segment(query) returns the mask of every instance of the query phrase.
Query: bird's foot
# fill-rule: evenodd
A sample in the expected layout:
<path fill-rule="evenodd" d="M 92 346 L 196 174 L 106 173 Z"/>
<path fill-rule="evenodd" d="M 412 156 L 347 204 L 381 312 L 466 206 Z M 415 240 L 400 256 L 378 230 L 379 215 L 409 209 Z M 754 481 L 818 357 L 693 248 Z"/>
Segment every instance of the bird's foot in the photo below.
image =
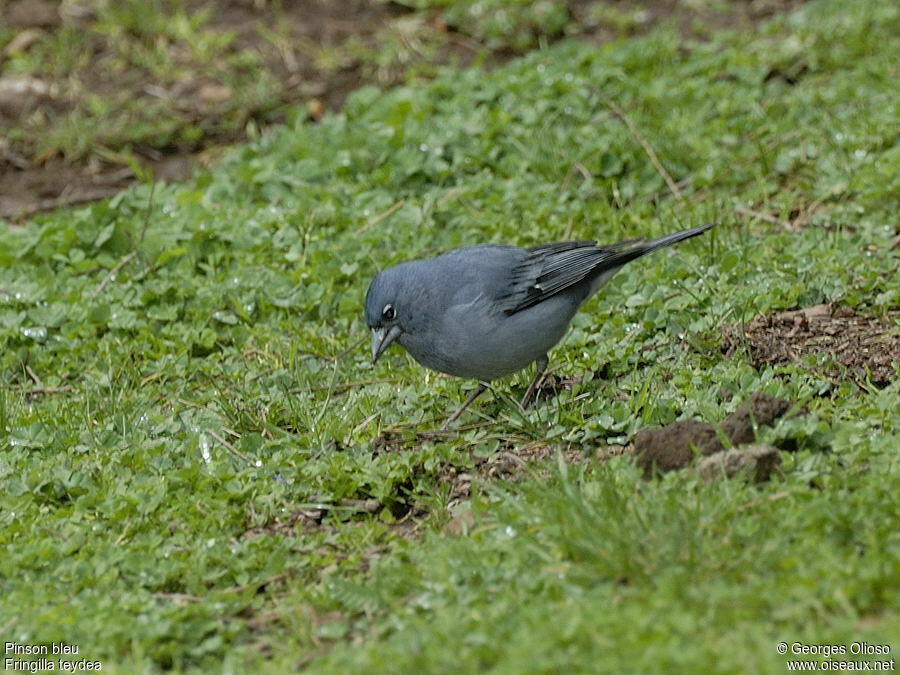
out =
<path fill-rule="evenodd" d="M 537 361 L 537 368 L 535 374 L 528 387 L 519 405 L 522 410 L 525 410 L 528 404 L 542 382 L 548 363 L 547 358 L 545 357 Z"/>
<path fill-rule="evenodd" d="M 479 382 L 477 386 L 462 405 L 452 414 L 440 428 L 441 431 L 446 431 L 452 423 L 456 421 L 470 404 L 482 393 L 487 389 L 487 385 L 485 383 Z"/>

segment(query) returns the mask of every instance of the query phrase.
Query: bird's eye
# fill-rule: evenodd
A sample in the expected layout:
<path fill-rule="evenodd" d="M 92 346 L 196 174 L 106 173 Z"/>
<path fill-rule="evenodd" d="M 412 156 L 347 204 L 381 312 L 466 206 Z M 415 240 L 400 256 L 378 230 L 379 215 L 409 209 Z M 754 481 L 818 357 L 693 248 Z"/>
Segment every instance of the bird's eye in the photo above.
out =
<path fill-rule="evenodd" d="M 382 316 L 385 320 L 389 321 L 393 321 L 396 317 L 396 311 L 392 304 L 388 304 L 383 308 Z"/>

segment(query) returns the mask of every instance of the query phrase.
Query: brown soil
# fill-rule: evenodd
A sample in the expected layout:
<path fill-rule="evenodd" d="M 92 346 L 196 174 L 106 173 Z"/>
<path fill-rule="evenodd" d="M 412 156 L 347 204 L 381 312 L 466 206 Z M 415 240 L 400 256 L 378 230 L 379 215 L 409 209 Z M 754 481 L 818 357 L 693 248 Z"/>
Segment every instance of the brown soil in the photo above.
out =
<path fill-rule="evenodd" d="M 812 367 L 835 383 L 849 378 L 864 386 L 869 382 L 879 387 L 885 386 L 896 379 L 900 360 L 900 329 L 896 326 L 900 312 L 894 312 L 883 318 L 855 312 L 852 308 L 824 304 L 802 309 L 756 317 L 748 324 L 730 324 L 723 329 L 725 354 L 729 356 L 746 347 L 755 366 L 775 365 L 800 361 L 814 355 L 828 355 L 827 362 Z"/>
<path fill-rule="evenodd" d="M 539 441 L 520 445 L 508 444 L 492 455 L 486 458 L 474 457 L 475 466 L 469 470 L 450 465 L 446 466 L 441 475 L 441 482 L 451 484 L 450 506 L 470 498 L 473 479 L 482 482 L 496 480 L 516 481 L 542 474 L 553 459 L 560 451 L 567 464 L 576 464 L 589 462 L 592 458 L 603 459 L 624 453 L 624 446 L 617 445 L 588 449 L 572 446 L 561 448 Z"/>
<path fill-rule="evenodd" d="M 372 45 L 386 27 L 396 26 L 413 12 L 406 4 L 373 0 L 282 0 L 279 4 L 293 45 L 307 44 L 340 51 L 343 60 L 337 65 L 323 66 L 306 49 L 277 47 L 261 36 L 258 27 L 275 21 L 269 3 L 250 0 L 184 0 L 189 13 L 211 7 L 211 27 L 236 34 L 236 47 L 256 50 L 281 83 L 280 98 L 264 111 L 244 111 L 260 128 L 283 120 L 288 106 L 304 105 L 313 120 L 340 108 L 348 93 L 369 82 L 390 87 L 404 78 L 403 68 L 370 64 L 342 48 L 350 41 Z M 0 133 L 0 218 L 19 220 L 37 212 L 107 197 L 136 181 L 127 165 L 93 155 L 83 161 L 67 162 L 57 157 L 33 157 Z M 629 25 L 613 25 L 598 12 L 599 3 L 593 0 L 568 0 L 571 24 L 566 33 L 597 43 L 647 31 L 661 21 L 673 21 L 687 33 L 698 38 L 698 19 L 712 29 L 732 25 L 745 25 L 797 7 L 804 0 L 732 0 L 726 12 L 713 10 L 700 3 L 685 3 L 678 0 L 639 0 L 630 4 L 609 2 L 613 12 L 629 12 Z M 27 50 L 47 33 L 60 30 L 63 25 L 84 25 L 93 19 L 91 2 L 61 2 L 57 0 L 0 0 L 0 23 L 17 31 L 0 56 L 0 69 L 10 49 Z M 32 113 L 61 118 L 74 103 L 65 79 L 10 78 L 0 70 L 0 131 Z M 196 146 L 175 145 L 164 148 L 131 147 L 139 163 L 151 168 L 156 178 L 174 182 L 188 177 L 195 166 L 208 164 L 217 147 L 243 140 L 240 133 L 224 135 L 207 134 Z M 441 11 L 422 14 L 420 28 L 442 36 L 436 62 L 467 64 L 487 47 L 447 26 Z M 84 56 L 89 60 L 88 75 L 78 86 L 90 92 L 131 91 L 142 97 L 155 84 L 134 72 L 111 73 L 94 66 L 104 60 L 103 44 Z M 227 87 L 200 79 L 188 84 L 191 90 L 171 97 L 178 101 L 177 118 L 206 129 L 205 119 L 218 114 L 215 102 L 228 93 Z M 508 50 L 498 49 L 488 53 L 485 62 L 489 67 L 518 55 Z M 556 35 L 546 35 L 546 42 L 560 38 Z"/>
<path fill-rule="evenodd" d="M 235 49 L 250 48 L 262 55 L 269 71 L 275 73 L 282 83 L 280 99 L 271 103 L 282 108 L 281 114 L 271 115 L 264 111 L 246 111 L 263 127 L 284 118 L 284 106 L 305 104 L 315 120 L 328 110 L 337 110 L 350 92 L 365 83 L 362 63 L 350 62 L 332 70 L 317 66 L 313 56 L 300 50 L 280 51 L 264 39 L 257 28 L 275 20 L 266 4 L 241 0 L 219 0 L 211 16 L 210 27 L 236 34 Z M 22 218 L 39 211 L 105 198 L 132 184 L 136 178 L 128 167 L 94 158 L 72 163 L 56 157 L 32 158 L 19 153 L 16 148 L 0 140 L 0 218 Z M 290 26 L 290 37 L 298 42 L 311 41 L 324 50 L 342 44 L 352 37 L 358 40 L 371 39 L 387 22 L 408 11 L 396 5 L 369 0 L 282 0 L 281 9 Z M 50 115 L 61 115 L 74 101 L 58 93 L 65 90 L 63 84 L 30 78 L 24 82 L 6 78 L 11 84 L 0 110 L 0 128 L 13 125 L 17 117 L 43 110 Z M 154 177 L 168 182 L 186 179 L 197 165 L 209 163 L 205 149 L 243 140 L 240 135 L 225 136 L 206 136 L 202 147 L 132 148 L 137 159 L 152 170 Z M 85 3 L 86 18 L 66 16 L 67 5 L 51 0 L 15 0 L 6 6 L 0 1 L 0 21 L 19 29 L 25 43 L 42 32 L 61 29 L 64 25 L 91 19 L 89 5 Z M 184 124 L 202 125 L 205 117 L 219 114 L 214 104 L 221 86 L 198 78 L 178 91 L 178 110 L 174 112 Z M 142 80 L 144 74 L 125 71 L 117 74 L 98 68 L 96 77 L 87 76 L 79 86 L 96 93 L 128 88 L 141 97 L 156 83 Z M 206 0 L 185 0 L 191 14 L 211 5 Z M 100 63 L 104 55 L 102 45 L 97 45 L 90 60 Z"/>
<path fill-rule="evenodd" d="M 545 473 L 560 451 L 567 464 L 586 464 L 595 459 L 602 461 L 626 452 L 625 446 L 615 445 L 584 447 L 570 445 L 562 447 L 542 441 L 522 443 L 506 440 L 496 452 L 486 457 L 472 456 L 473 466 L 469 468 L 446 464 L 440 472 L 440 483 L 450 486 L 449 503 L 450 508 L 471 496 L 471 489 L 474 481 L 482 482 L 497 480 L 517 481 Z M 445 432 L 424 432 L 405 434 L 396 431 L 386 430 L 374 441 L 373 450 L 376 454 L 416 448 L 424 441 L 432 441 L 468 430 L 474 427 L 462 427 Z"/>

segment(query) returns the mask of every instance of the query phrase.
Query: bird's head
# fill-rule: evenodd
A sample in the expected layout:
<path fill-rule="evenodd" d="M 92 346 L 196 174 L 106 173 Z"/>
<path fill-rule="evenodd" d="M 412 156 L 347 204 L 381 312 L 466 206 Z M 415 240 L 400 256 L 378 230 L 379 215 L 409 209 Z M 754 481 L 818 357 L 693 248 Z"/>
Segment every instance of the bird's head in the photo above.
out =
<path fill-rule="evenodd" d="M 404 333 L 404 310 L 406 306 L 403 279 L 398 268 L 390 268 L 378 274 L 373 280 L 366 295 L 365 306 L 366 323 L 372 332 L 371 350 L 373 362 L 376 362 L 383 352 Z"/>

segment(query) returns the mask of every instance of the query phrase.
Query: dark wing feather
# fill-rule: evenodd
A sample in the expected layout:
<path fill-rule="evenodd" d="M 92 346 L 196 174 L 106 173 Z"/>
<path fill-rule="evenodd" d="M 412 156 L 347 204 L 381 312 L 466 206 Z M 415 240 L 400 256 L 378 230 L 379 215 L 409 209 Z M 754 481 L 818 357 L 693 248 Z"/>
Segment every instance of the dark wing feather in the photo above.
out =
<path fill-rule="evenodd" d="M 563 242 L 535 247 L 527 250 L 527 256 L 511 271 L 511 290 L 501 300 L 506 314 L 510 315 L 537 304 L 577 284 L 590 276 L 624 264 L 620 254 L 639 239 L 601 247 L 592 241 Z"/>
<path fill-rule="evenodd" d="M 506 314 L 510 315 L 528 308 L 572 287 L 588 278 L 593 279 L 606 272 L 614 270 L 633 260 L 653 251 L 701 234 L 714 225 L 708 224 L 664 236 L 653 240 L 633 239 L 598 247 L 594 241 L 574 241 L 549 244 L 527 249 L 525 258 L 512 269 L 511 276 L 511 288 L 500 300 Z"/>

